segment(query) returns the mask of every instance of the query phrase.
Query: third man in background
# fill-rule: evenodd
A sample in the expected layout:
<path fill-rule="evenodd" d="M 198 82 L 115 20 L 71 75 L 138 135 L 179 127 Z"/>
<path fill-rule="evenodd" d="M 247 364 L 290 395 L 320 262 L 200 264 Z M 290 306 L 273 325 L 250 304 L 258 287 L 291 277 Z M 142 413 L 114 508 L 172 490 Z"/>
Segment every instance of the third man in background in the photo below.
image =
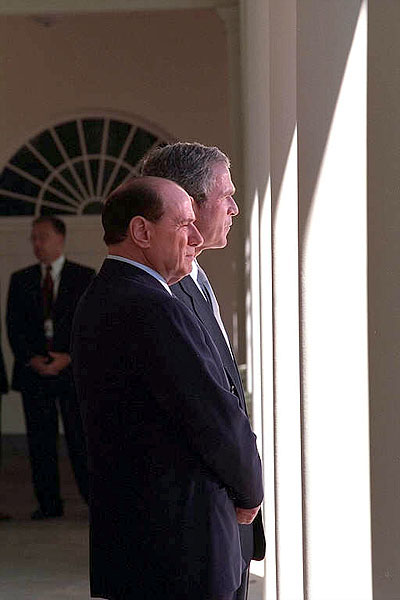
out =
<path fill-rule="evenodd" d="M 44 215 L 33 220 L 31 235 L 32 247 L 38 263 L 11 274 L 7 311 L 7 324 L 9 340 L 15 359 L 12 383 L 12 388 L 21 391 L 25 416 L 34 490 L 39 506 L 31 515 L 32 519 L 39 520 L 63 516 L 63 502 L 60 495 L 59 473 L 57 455 L 58 417 L 58 406 L 61 413 L 69 455 L 79 490 L 86 503 L 88 498 L 87 460 L 84 436 L 72 378 L 71 359 L 69 352 L 72 321 L 77 302 L 95 274 L 94 269 L 66 260 L 64 253 L 66 230 L 64 222 L 56 216 Z"/>

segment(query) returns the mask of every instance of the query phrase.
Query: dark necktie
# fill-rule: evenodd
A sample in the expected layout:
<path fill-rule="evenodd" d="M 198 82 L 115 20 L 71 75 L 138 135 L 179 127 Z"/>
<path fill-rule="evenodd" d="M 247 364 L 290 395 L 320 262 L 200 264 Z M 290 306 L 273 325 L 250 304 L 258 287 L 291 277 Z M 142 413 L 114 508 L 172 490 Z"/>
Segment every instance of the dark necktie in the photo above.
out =
<path fill-rule="evenodd" d="M 52 315 L 53 301 L 54 285 L 51 273 L 52 268 L 51 265 L 46 266 L 46 271 L 42 286 L 43 301 L 44 315 L 44 319 L 50 319 Z"/>

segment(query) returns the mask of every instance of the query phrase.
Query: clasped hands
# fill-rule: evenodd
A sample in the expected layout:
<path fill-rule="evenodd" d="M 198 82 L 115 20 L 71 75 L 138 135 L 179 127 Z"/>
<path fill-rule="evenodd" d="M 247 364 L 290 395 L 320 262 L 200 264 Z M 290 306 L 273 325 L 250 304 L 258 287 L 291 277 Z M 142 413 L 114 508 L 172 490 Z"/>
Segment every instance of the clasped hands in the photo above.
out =
<path fill-rule="evenodd" d="M 56 376 L 64 369 L 69 365 L 71 361 L 71 356 L 67 353 L 62 353 L 49 351 L 50 361 L 48 357 L 44 356 L 36 355 L 31 358 L 29 362 L 29 366 L 41 376 Z"/>
<path fill-rule="evenodd" d="M 254 508 L 247 509 L 236 507 L 235 506 L 236 516 L 237 520 L 239 524 L 251 524 L 255 518 L 260 508 L 260 505 Z"/>

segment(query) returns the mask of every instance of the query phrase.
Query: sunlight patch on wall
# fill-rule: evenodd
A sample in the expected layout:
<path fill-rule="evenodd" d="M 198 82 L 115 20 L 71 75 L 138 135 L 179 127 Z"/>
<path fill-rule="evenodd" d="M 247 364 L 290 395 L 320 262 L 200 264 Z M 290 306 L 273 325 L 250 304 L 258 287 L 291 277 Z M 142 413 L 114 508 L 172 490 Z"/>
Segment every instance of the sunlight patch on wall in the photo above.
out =
<path fill-rule="evenodd" d="M 348 59 L 319 174 L 306 234 L 303 261 L 303 324 L 305 435 L 306 493 L 308 577 L 309 597 L 314 600 L 341 600 L 358 599 L 367 600 L 372 597 L 371 582 L 366 573 L 371 571 L 370 541 L 368 387 L 367 324 L 366 137 L 367 63 L 367 5 L 363 2 Z M 339 528 L 337 519 L 328 519 L 331 513 L 342 515 Z M 331 576 L 333 563 L 335 573 L 341 573 L 335 582 Z"/>

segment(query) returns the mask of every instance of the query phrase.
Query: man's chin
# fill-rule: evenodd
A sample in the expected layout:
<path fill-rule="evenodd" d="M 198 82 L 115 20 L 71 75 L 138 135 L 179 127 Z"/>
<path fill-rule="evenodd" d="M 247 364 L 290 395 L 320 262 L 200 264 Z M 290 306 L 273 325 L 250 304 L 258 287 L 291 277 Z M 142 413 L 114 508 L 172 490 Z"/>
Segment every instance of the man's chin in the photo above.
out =
<path fill-rule="evenodd" d="M 184 267 L 186 268 L 182 268 L 179 273 L 175 273 L 169 278 L 167 282 L 169 286 L 174 284 L 178 282 L 185 277 L 191 273 L 192 269 L 192 261 L 190 261 L 190 266 L 189 264 Z"/>
<path fill-rule="evenodd" d="M 169 279 L 169 281 L 167 282 L 169 286 L 173 285 L 181 280 L 187 275 L 190 273 L 183 273 L 185 274 L 176 275 Z"/>
<path fill-rule="evenodd" d="M 202 251 L 206 250 L 217 249 L 221 249 L 226 247 L 228 243 L 226 237 L 222 240 L 214 241 L 204 245 L 200 248 L 196 250 L 196 256 L 198 256 Z"/>

